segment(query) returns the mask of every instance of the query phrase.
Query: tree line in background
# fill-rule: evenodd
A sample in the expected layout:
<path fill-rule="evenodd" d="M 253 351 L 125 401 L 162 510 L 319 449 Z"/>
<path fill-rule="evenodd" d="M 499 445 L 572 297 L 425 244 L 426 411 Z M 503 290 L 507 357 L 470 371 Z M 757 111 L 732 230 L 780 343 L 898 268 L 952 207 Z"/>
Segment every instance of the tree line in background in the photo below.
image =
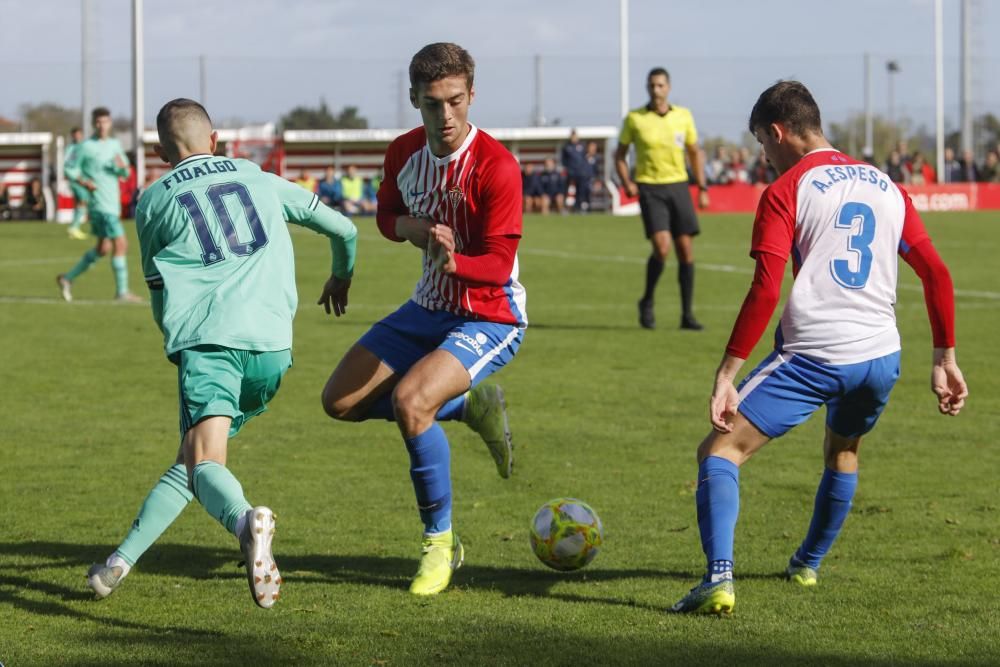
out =
<path fill-rule="evenodd" d="M 321 129 L 365 129 L 369 127 L 367 118 L 361 115 L 358 106 L 347 105 L 338 111 L 332 111 L 324 99 L 320 99 L 318 106 L 297 106 L 281 116 L 278 123 L 280 130 Z M 60 136 L 67 136 L 72 127 L 80 125 L 80 110 L 48 102 L 37 104 L 24 104 L 19 109 L 21 122 L 0 120 L 0 132 L 47 131 Z M 935 159 L 935 139 L 933 133 L 924 125 L 912 129 L 907 118 L 891 125 L 884 117 L 876 116 L 873 120 L 873 147 L 875 160 L 881 165 L 900 139 L 904 139 L 912 150 L 921 150 L 932 164 Z M 864 146 L 865 115 L 858 113 L 843 121 L 828 123 L 828 137 L 832 144 L 852 155 L 861 157 Z M 1000 139 L 1000 118 L 992 113 L 978 115 L 973 121 L 978 146 L 996 146 Z M 738 148 L 731 140 L 720 137 L 705 137 L 702 142 L 705 150 L 710 156 L 717 147 Z M 131 118 L 116 117 L 114 123 L 115 131 L 126 132 L 131 129 Z M 945 145 L 960 151 L 960 133 L 955 131 L 947 135 Z M 746 132 L 741 146 L 756 150 L 756 141 Z M 238 118 L 219 123 L 220 127 L 244 125 Z"/>

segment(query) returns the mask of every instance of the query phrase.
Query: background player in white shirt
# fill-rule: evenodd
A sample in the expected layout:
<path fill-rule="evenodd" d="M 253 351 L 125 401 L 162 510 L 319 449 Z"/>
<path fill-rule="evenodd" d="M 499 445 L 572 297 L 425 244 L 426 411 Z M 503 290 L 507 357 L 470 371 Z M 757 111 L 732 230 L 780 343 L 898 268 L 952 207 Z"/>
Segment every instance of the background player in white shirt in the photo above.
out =
<path fill-rule="evenodd" d="M 739 467 L 772 438 L 781 436 L 826 404 L 825 468 L 807 535 L 786 568 L 788 578 L 804 586 L 816 585 L 819 563 L 831 547 L 849 511 L 857 482 L 857 452 L 862 436 L 874 427 L 899 373 L 899 338 L 894 319 L 897 253 L 913 268 L 922 281 L 934 340 L 931 386 L 942 414 L 958 415 L 969 392 L 955 358 L 953 287 L 949 272 L 934 248 L 908 196 L 883 173 L 832 148 L 823 134 L 818 106 L 803 84 L 784 80 L 764 90 L 751 112 L 749 127 L 781 176 L 762 194 L 754 225 L 751 254 L 756 260 L 755 275 L 716 376 L 709 409 L 713 430 L 698 448 L 699 471 L 696 498 L 701 541 L 708 563 L 706 577 L 671 609 L 677 612 L 728 613 L 734 608 L 733 539 L 739 504 Z M 795 281 L 776 333 L 776 349 L 745 379 L 737 392 L 733 380 L 762 334 L 779 299 L 784 266 L 792 255 Z"/>

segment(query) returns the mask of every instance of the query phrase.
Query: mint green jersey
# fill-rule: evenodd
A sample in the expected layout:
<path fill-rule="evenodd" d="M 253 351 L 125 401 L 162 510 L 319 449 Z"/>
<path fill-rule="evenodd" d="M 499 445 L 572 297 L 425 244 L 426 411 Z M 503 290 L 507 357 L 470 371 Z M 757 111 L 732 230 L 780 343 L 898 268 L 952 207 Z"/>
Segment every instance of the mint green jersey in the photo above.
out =
<path fill-rule="evenodd" d="M 82 142 L 72 142 L 66 148 L 64 158 L 64 167 L 63 171 L 64 175 L 72 181 L 76 180 L 71 175 L 76 168 L 78 156 L 77 154 Z"/>
<path fill-rule="evenodd" d="M 68 156 L 64 168 L 65 175 L 73 181 L 78 183 L 82 180 L 93 182 L 96 188 L 91 194 L 89 202 L 89 210 L 120 217 L 121 205 L 119 179 L 129 175 L 128 160 L 124 153 L 118 140 L 114 138 L 100 139 L 95 136 L 80 142 L 72 152 L 72 161 Z M 124 167 L 116 163 L 117 157 Z"/>
<path fill-rule="evenodd" d="M 293 249 L 286 221 L 305 226 L 329 237 L 334 256 L 334 274 L 344 279 L 352 275 L 357 231 L 349 219 L 320 204 L 317 196 L 247 160 L 196 154 L 182 161 L 145 190 L 137 206 L 136 221 L 145 278 L 150 289 L 154 317 L 164 336 L 165 353 L 170 357 L 180 350 L 206 344 L 253 351 L 279 351 L 292 347 L 292 321 L 297 305 Z"/>

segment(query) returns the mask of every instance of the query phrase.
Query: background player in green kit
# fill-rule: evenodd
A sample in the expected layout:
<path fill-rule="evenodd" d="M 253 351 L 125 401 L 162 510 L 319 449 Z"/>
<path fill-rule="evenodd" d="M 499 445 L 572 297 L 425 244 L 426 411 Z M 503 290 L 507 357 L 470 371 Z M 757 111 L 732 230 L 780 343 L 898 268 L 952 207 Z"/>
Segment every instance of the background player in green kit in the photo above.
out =
<path fill-rule="evenodd" d="M 217 138 L 204 107 L 190 99 L 176 99 L 163 106 L 156 119 L 160 142 L 156 152 L 173 167 L 143 193 L 135 213 L 145 278 L 150 289 L 154 318 L 164 334 L 166 356 L 178 366 L 181 444 L 176 464 L 167 470 L 148 495 L 127 537 L 105 563 L 92 566 L 87 580 L 99 597 L 110 595 L 140 557 L 194 497 L 239 541 L 254 602 L 268 608 L 279 598 L 280 577 L 270 550 L 275 518 L 271 509 L 247 503 L 241 484 L 225 466 L 228 441 L 248 419 L 264 411 L 291 363 L 292 321 L 297 305 L 292 244 L 285 221 L 305 226 L 330 238 L 334 267 L 319 302 L 338 316 L 345 312 L 354 263 L 357 231 L 349 219 L 319 203 L 318 197 L 246 160 L 214 157 Z"/>
<path fill-rule="evenodd" d="M 129 292 L 126 256 L 127 241 L 120 219 L 120 200 L 119 179 L 129 175 L 129 163 L 117 139 L 111 137 L 112 123 L 110 111 L 102 106 L 92 111 L 94 135 L 80 144 L 74 152 L 72 162 L 66 165 L 65 172 L 71 183 L 82 187 L 89 191 L 88 209 L 92 234 L 97 237 L 96 246 L 86 252 L 77 264 L 67 272 L 56 277 L 63 298 L 67 301 L 72 301 L 71 285 L 73 280 L 88 269 L 97 259 L 112 251 L 111 262 L 115 279 L 117 300 L 129 302 L 140 302 L 140 298 Z"/>
<path fill-rule="evenodd" d="M 70 142 L 66 149 L 64 165 L 64 176 L 66 177 L 73 195 L 74 201 L 73 219 L 67 230 L 69 237 L 78 240 L 86 240 L 87 236 L 81 229 L 85 216 L 91 192 L 76 181 L 72 175 L 77 164 L 78 151 L 83 141 L 83 132 L 81 128 L 75 126 L 70 133 Z"/>

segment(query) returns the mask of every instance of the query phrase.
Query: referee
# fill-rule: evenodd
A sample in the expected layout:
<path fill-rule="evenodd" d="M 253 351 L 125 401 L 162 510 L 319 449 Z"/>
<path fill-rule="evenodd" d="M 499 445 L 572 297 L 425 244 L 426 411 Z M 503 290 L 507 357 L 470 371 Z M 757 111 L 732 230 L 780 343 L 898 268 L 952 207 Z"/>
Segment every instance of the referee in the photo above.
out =
<path fill-rule="evenodd" d="M 693 238 L 700 230 L 688 187 L 685 153 L 690 161 L 699 187 L 699 207 L 706 208 L 709 204 L 703 159 L 698 150 L 695 124 L 690 110 L 669 103 L 670 81 L 668 72 L 662 68 L 653 68 L 647 77 L 648 105 L 632 110 L 624 119 L 616 155 L 616 170 L 628 195 L 638 198 L 646 235 L 652 246 L 652 253 L 647 262 L 645 291 L 638 304 L 640 326 L 650 329 L 655 328 L 654 293 L 673 239 L 678 257 L 678 280 L 680 287 L 682 308 L 681 329 L 702 330 L 702 325 L 693 317 L 692 306 L 694 275 Z M 631 178 L 626 158 L 631 144 L 636 146 L 635 180 Z"/>

